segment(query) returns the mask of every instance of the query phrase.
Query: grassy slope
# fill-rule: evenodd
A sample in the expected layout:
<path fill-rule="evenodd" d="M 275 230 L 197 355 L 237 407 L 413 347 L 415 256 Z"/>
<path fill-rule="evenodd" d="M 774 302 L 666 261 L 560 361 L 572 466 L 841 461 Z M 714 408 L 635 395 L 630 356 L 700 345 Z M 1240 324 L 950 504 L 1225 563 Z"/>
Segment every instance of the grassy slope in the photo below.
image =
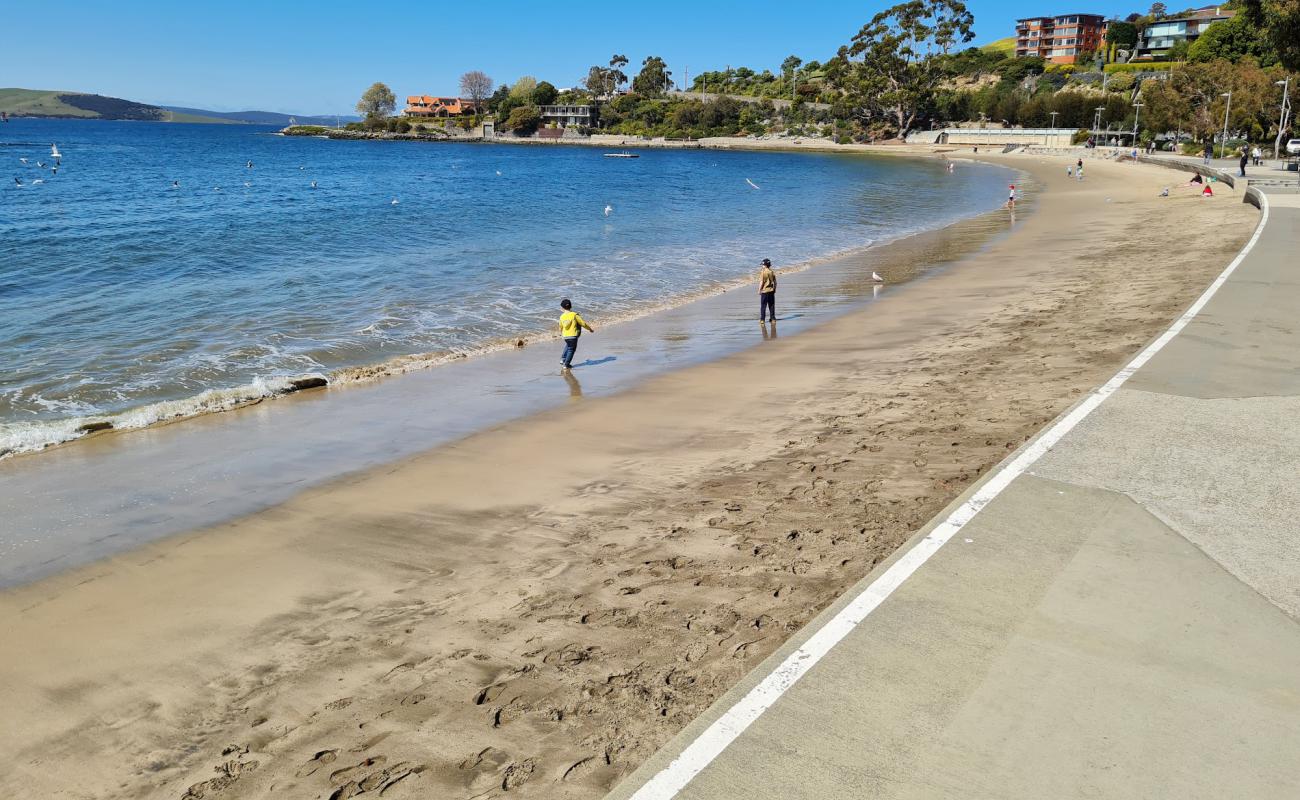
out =
<path fill-rule="evenodd" d="M 100 114 L 94 111 L 75 107 L 59 100 L 59 96 L 83 94 L 79 92 L 59 90 L 35 90 L 16 88 L 0 88 L 0 110 L 16 116 L 76 117 L 89 119 L 100 118 Z M 219 124 L 240 124 L 231 120 L 195 115 L 167 112 L 162 121 L 177 122 Z"/>
<path fill-rule="evenodd" d="M 98 116 L 95 112 L 74 107 L 60 101 L 58 97 L 65 94 L 75 94 L 75 92 L 33 90 L 14 88 L 0 88 L 0 110 L 13 114 L 93 118 Z"/>
<path fill-rule="evenodd" d="M 1007 37 L 986 44 L 981 49 L 986 51 L 995 52 L 1003 52 L 1009 54 L 1014 54 L 1016 37 Z"/>

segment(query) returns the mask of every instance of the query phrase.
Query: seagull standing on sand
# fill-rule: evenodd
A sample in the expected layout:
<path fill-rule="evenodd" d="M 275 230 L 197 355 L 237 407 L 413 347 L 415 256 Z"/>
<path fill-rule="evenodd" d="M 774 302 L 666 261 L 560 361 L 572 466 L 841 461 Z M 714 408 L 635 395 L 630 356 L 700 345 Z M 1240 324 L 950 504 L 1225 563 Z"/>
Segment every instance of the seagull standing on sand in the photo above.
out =
<path fill-rule="evenodd" d="M 871 273 L 871 277 L 874 282 L 881 283 L 885 280 L 878 273 L 874 271 Z"/>
<path fill-rule="evenodd" d="M 613 209 L 612 205 L 607 204 L 604 209 L 604 216 L 608 217 L 613 213 Z"/>

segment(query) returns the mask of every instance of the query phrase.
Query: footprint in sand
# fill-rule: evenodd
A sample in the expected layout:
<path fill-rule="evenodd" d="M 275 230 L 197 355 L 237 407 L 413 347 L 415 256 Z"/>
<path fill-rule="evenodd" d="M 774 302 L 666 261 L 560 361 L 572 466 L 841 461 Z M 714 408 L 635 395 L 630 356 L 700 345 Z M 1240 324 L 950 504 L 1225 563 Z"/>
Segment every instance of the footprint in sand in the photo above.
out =
<path fill-rule="evenodd" d="M 309 776 L 313 774 L 323 767 L 333 762 L 337 759 L 337 750 L 331 750 L 318 751 L 313 757 L 300 768 L 296 774 L 300 778 Z"/>
<path fill-rule="evenodd" d="M 330 776 L 330 782 L 337 787 L 329 796 L 329 800 L 342 800 L 373 792 L 380 796 L 384 795 L 397 784 L 421 773 L 427 769 L 426 765 L 409 762 L 398 762 L 388 767 L 386 757 L 381 755 L 366 759 L 354 766 L 334 771 Z"/>

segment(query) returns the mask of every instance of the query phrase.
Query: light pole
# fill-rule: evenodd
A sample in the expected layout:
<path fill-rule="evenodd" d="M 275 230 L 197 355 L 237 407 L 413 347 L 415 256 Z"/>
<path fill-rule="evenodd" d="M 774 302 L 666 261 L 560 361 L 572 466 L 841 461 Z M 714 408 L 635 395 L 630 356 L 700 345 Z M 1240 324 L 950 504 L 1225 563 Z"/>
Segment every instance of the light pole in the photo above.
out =
<path fill-rule="evenodd" d="M 1278 133 L 1275 139 L 1274 156 L 1275 160 L 1279 158 L 1281 141 L 1285 134 L 1290 110 L 1289 91 L 1289 76 L 1283 81 L 1278 81 L 1274 83 L 1283 87 L 1282 99 Z"/>
<path fill-rule="evenodd" d="M 1139 103 L 1134 103 L 1133 105 L 1135 109 L 1135 118 L 1133 132 L 1133 145 L 1136 149 L 1138 139 L 1140 109 L 1145 104 Z"/>
<path fill-rule="evenodd" d="M 1056 121 L 1055 123 L 1056 118 L 1059 114 L 1059 112 L 1054 111 L 1050 112 L 1051 120 L 1051 125 L 1052 129 L 1056 129 Z"/>
<path fill-rule="evenodd" d="M 1098 134 L 1100 127 L 1101 115 L 1104 111 L 1106 107 L 1102 106 L 1094 109 L 1095 113 L 1093 129 L 1094 136 Z"/>
<path fill-rule="evenodd" d="M 1227 101 L 1225 109 L 1225 113 L 1223 131 L 1221 143 L 1221 157 L 1226 157 L 1226 146 L 1228 131 L 1229 116 L 1231 105 L 1231 98 L 1232 94 L 1230 90 L 1229 92 L 1221 93 L 1221 97 L 1225 97 Z"/>

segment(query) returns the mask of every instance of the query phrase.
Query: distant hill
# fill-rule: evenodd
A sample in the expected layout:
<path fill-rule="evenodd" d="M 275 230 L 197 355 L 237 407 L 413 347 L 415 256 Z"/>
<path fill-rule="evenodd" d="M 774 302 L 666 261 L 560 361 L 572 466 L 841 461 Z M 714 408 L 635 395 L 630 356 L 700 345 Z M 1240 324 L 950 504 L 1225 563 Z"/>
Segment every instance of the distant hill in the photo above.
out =
<path fill-rule="evenodd" d="M 12 117 L 42 117 L 96 119 L 218 124 L 263 124 L 283 127 L 289 125 L 291 117 L 301 124 L 334 126 L 335 116 L 298 116 L 262 111 L 223 112 L 181 107 L 161 107 L 113 97 L 61 90 L 35 90 L 16 88 L 0 88 L 0 110 Z M 336 119 L 344 123 L 360 119 L 354 116 L 344 116 Z"/>
<path fill-rule="evenodd" d="M 0 92 L 0 111 L 6 112 L 11 116 L 30 116 L 72 118 L 158 121 L 164 117 L 164 111 L 158 107 L 127 100 L 99 95 L 55 90 L 33 90 L 14 88 L 2 88 Z"/>
<path fill-rule="evenodd" d="M 302 125 L 324 125 L 333 126 L 337 120 L 343 123 L 360 120 L 355 116 L 327 116 L 293 115 L 275 112 L 257 111 L 221 112 L 185 107 L 163 106 L 165 110 L 179 114 L 211 118 L 240 123 L 274 125 L 283 127 L 292 124 L 291 119 Z"/>

